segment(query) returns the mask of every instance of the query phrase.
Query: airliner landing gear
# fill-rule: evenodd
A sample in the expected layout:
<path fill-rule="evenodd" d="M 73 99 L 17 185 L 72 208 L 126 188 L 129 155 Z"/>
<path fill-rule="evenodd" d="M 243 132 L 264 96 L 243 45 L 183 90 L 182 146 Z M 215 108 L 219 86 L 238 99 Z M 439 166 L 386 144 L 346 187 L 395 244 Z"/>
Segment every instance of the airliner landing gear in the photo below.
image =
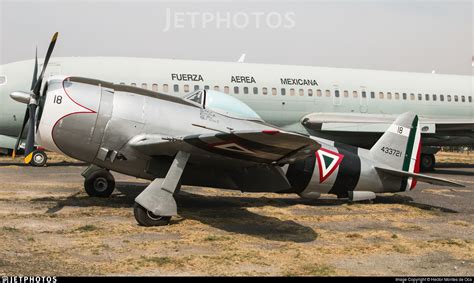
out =
<path fill-rule="evenodd" d="M 88 195 L 92 197 L 100 197 L 105 198 L 109 197 L 113 192 L 115 188 L 115 180 L 112 174 L 108 170 L 104 169 L 91 165 L 81 174 L 85 177 L 84 186 L 85 190 Z"/>
<path fill-rule="evenodd" d="M 135 218 L 138 223 L 143 226 L 161 226 L 169 224 L 171 217 L 177 215 L 177 205 L 173 195 L 179 190 L 182 174 L 190 156 L 190 154 L 186 152 L 180 151 L 176 155 L 165 178 L 154 179 L 146 189 L 137 196 L 135 200 L 134 213 Z"/>
<path fill-rule="evenodd" d="M 433 154 L 421 154 L 420 159 L 421 157 L 420 164 L 420 170 L 423 171 L 427 172 L 434 171 L 435 163 L 436 165 L 435 155 Z"/>
<path fill-rule="evenodd" d="M 33 153 L 32 158 L 29 164 L 32 166 L 37 167 L 42 167 L 45 165 L 46 165 L 48 158 L 45 152 L 41 150 L 35 150 Z"/>

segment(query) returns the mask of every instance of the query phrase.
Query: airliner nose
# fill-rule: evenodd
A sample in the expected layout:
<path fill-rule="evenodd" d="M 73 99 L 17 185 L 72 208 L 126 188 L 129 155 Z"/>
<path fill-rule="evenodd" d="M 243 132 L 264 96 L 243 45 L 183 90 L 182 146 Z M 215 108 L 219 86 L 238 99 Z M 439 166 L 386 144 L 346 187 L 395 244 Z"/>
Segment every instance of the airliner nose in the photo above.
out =
<path fill-rule="evenodd" d="M 30 100 L 31 96 L 31 94 L 29 93 L 19 91 L 15 91 L 10 94 L 10 97 L 14 100 L 21 103 L 28 104 Z"/>

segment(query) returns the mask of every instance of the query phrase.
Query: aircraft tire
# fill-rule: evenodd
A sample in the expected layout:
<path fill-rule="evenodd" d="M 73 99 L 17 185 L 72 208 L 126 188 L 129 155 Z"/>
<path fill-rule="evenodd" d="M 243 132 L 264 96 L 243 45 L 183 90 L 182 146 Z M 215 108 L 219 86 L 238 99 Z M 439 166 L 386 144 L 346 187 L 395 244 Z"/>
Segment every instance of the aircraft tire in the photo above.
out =
<path fill-rule="evenodd" d="M 100 197 L 105 198 L 109 197 L 113 192 L 115 188 L 115 180 L 113 176 L 109 171 L 104 169 L 102 170 L 96 171 L 87 176 L 84 182 L 84 187 L 87 194 L 92 197 Z"/>
<path fill-rule="evenodd" d="M 420 159 L 421 157 L 420 164 L 420 170 L 425 172 L 429 172 L 434 171 L 435 163 L 436 165 L 436 160 L 434 154 L 421 154 Z"/>
<path fill-rule="evenodd" d="M 139 225 L 147 227 L 158 226 L 164 226 L 169 224 L 171 219 L 171 216 L 159 216 L 155 215 L 137 203 L 135 203 L 134 208 L 134 216 Z"/>
<path fill-rule="evenodd" d="M 37 167 L 42 167 L 46 165 L 48 158 L 45 152 L 41 150 L 35 150 L 33 153 L 32 158 L 29 164 L 32 166 Z"/>

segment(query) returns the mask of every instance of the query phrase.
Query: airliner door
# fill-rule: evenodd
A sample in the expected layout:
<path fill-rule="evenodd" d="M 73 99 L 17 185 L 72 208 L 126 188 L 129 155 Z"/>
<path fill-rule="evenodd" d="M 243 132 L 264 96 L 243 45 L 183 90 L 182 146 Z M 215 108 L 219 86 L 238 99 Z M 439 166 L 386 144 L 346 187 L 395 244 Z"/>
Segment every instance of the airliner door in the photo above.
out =
<path fill-rule="evenodd" d="M 360 109 L 360 113 L 367 113 L 368 109 L 368 94 L 365 88 L 366 87 L 361 87 L 361 93 L 359 97 L 360 97 L 360 101 L 359 99 L 360 104 L 359 109 Z"/>

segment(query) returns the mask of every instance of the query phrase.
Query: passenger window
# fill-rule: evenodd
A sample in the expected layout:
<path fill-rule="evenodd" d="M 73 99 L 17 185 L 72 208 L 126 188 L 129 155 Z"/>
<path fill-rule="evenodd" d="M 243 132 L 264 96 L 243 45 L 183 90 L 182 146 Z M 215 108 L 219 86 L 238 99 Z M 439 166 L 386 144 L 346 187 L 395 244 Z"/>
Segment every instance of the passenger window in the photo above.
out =
<path fill-rule="evenodd" d="M 229 86 L 225 86 L 224 88 L 224 92 L 227 94 L 229 94 L 230 88 L 229 90 Z"/>
<path fill-rule="evenodd" d="M 156 84 L 152 84 L 152 91 L 153 91 L 157 92 L 158 90 L 158 84 L 154 83 Z"/>
<path fill-rule="evenodd" d="M 136 86 L 136 83 L 131 83 L 131 86 Z"/>
<path fill-rule="evenodd" d="M 387 99 L 391 100 L 392 99 L 392 95 L 391 92 L 388 92 L 387 95 Z"/>
<path fill-rule="evenodd" d="M 447 95 L 447 101 L 450 102 L 452 101 L 451 95 Z"/>
<path fill-rule="evenodd" d="M 239 87 L 235 86 L 234 89 L 234 94 L 239 94 Z"/>
<path fill-rule="evenodd" d="M 335 97 L 340 97 L 340 95 L 339 90 L 335 90 Z M 344 93 L 346 92 L 345 90 Z"/>
<path fill-rule="evenodd" d="M 397 92 L 393 95 L 395 95 L 395 99 L 398 100 L 400 99 L 400 96 L 398 92 Z"/>
<path fill-rule="evenodd" d="M 276 88 L 272 88 L 272 95 L 276 96 L 277 94 L 277 89 Z"/>
<path fill-rule="evenodd" d="M 402 95 L 403 100 L 406 100 L 407 99 L 407 95 L 408 94 L 404 93 Z"/>
<path fill-rule="evenodd" d="M 256 94 L 258 94 L 258 88 L 256 87 L 253 88 L 253 93 Z"/>
<path fill-rule="evenodd" d="M 433 101 L 437 101 L 437 96 L 438 95 L 434 94 L 432 96 Z"/>
<path fill-rule="evenodd" d="M 454 95 L 454 101 L 457 102 L 458 102 L 458 95 Z"/>
<path fill-rule="evenodd" d="M 268 93 L 268 89 L 265 87 L 263 87 L 262 90 L 263 95 L 267 95 Z"/>
<path fill-rule="evenodd" d="M 147 89 L 147 83 L 142 83 L 141 87 L 144 89 Z"/>
<path fill-rule="evenodd" d="M 221 90 L 220 89 L 219 86 L 214 86 L 214 90 L 217 91 Z"/>
<path fill-rule="evenodd" d="M 318 97 L 321 97 L 322 95 L 322 91 L 319 89 L 318 88 L 316 92 Z"/>
<path fill-rule="evenodd" d="M 383 92 L 379 92 L 379 99 L 384 99 L 384 93 Z"/>
<path fill-rule="evenodd" d="M 168 84 L 163 84 L 163 92 L 168 92 Z"/>
<path fill-rule="evenodd" d="M 363 91 L 361 92 L 362 98 L 366 98 L 367 96 L 366 95 L 366 91 Z"/>
<path fill-rule="evenodd" d="M 281 95 L 286 95 L 286 89 L 285 88 L 281 88 Z"/>
<path fill-rule="evenodd" d="M 415 100 L 415 94 L 414 93 L 410 93 L 410 100 Z"/>
<path fill-rule="evenodd" d="M 120 82 L 120 85 L 125 85 L 125 83 L 124 82 Z"/>
<path fill-rule="evenodd" d="M 371 98 L 374 99 L 375 99 L 375 92 L 371 92 Z"/>
<path fill-rule="evenodd" d="M 185 85 L 184 86 L 184 92 L 189 92 L 189 85 L 187 84 Z"/>
<path fill-rule="evenodd" d="M 358 92 L 357 91 L 353 91 L 353 98 L 358 98 Z"/>
<path fill-rule="evenodd" d="M 7 80 L 7 77 L 5 76 L 0 76 L 0 85 L 2 85 L 6 84 Z"/>
<path fill-rule="evenodd" d="M 345 95 L 343 96 L 347 98 L 349 95 L 347 90 L 344 90 L 343 94 Z M 336 91 L 335 96 L 338 97 L 339 97 L 339 91 Z"/>
<path fill-rule="evenodd" d="M 291 88 L 290 91 L 290 96 L 294 96 L 295 94 L 295 89 Z"/>
<path fill-rule="evenodd" d="M 304 96 L 304 90 L 303 89 L 299 89 L 299 94 L 300 96 Z"/>
<path fill-rule="evenodd" d="M 244 87 L 243 90 L 244 90 L 244 94 L 248 94 L 249 92 L 249 88 L 248 87 Z"/>
<path fill-rule="evenodd" d="M 209 90 L 210 88 L 210 86 L 209 85 L 205 85 L 204 88 L 205 90 Z"/>
<path fill-rule="evenodd" d="M 425 100 L 428 101 L 430 100 L 430 98 L 429 94 L 425 94 Z"/>
<path fill-rule="evenodd" d="M 461 96 L 461 101 L 464 102 L 465 102 L 465 96 Z"/>
<path fill-rule="evenodd" d="M 328 97 L 332 96 L 331 95 L 331 94 L 330 90 L 326 90 L 325 92 L 325 96 Z"/>
<path fill-rule="evenodd" d="M 199 85 L 194 85 L 194 89 L 195 91 L 199 89 Z"/>
<path fill-rule="evenodd" d="M 468 99 L 469 103 L 472 103 L 472 96 L 469 96 Z"/>
<path fill-rule="evenodd" d="M 418 100 L 421 101 L 422 99 L 422 94 L 418 94 Z"/>
<path fill-rule="evenodd" d="M 313 96 L 313 90 L 312 89 L 308 89 L 308 96 Z"/>
<path fill-rule="evenodd" d="M 444 99 L 444 95 L 440 95 L 440 101 L 442 101 L 443 103 Z"/>
<path fill-rule="evenodd" d="M 173 86 L 174 92 L 178 92 L 179 90 L 179 85 L 176 84 Z"/>

